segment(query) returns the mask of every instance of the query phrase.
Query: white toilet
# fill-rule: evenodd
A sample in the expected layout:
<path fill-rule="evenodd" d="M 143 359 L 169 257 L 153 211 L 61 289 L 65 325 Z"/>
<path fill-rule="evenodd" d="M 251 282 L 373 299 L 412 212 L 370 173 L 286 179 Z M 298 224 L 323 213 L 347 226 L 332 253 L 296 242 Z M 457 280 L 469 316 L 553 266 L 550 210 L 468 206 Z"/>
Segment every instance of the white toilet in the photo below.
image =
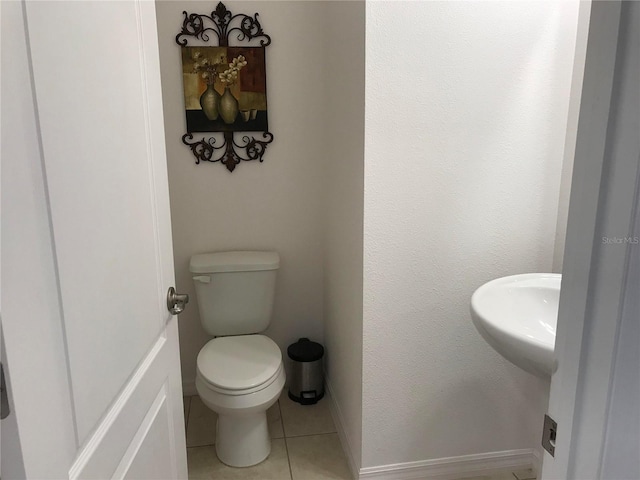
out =
<path fill-rule="evenodd" d="M 285 373 L 280 349 L 270 338 L 259 334 L 270 325 L 277 272 L 279 265 L 279 255 L 275 252 L 237 251 L 202 254 L 191 256 L 190 270 L 193 274 L 201 322 L 207 332 L 216 337 L 205 345 L 197 356 L 196 389 L 204 404 L 218 413 L 215 447 L 219 459 L 228 466 L 239 467 L 252 466 L 266 459 L 270 453 L 271 445 L 266 416 L 267 409 L 277 401 L 285 382 Z"/>

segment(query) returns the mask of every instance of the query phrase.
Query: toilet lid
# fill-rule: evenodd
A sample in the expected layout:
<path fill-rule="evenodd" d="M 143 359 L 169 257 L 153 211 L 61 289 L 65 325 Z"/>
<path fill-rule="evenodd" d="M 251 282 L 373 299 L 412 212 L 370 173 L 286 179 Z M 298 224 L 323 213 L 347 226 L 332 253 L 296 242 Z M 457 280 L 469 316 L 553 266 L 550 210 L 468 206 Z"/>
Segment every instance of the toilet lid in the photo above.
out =
<path fill-rule="evenodd" d="M 242 390 L 251 388 L 261 385 L 269 380 L 277 373 L 282 361 L 282 356 L 279 347 L 269 338 L 263 335 L 244 335 L 238 336 L 218 337 L 208 342 L 200 351 L 197 358 L 197 367 L 200 374 L 208 383 L 221 388 L 231 390 Z"/>

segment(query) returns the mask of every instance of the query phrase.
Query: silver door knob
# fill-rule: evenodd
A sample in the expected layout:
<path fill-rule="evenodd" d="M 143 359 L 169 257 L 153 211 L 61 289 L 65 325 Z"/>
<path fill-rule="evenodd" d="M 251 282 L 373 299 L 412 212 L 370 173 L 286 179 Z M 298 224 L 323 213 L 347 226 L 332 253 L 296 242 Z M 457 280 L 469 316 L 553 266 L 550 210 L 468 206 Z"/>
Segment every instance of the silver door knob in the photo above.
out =
<path fill-rule="evenodd" d="M 189 301 L 189 294 L 180 294 L 176 293 L 174 287 L 170 287 L 168 291 L 167 298 L 167 306 L 168 310 L 172 315 L 176 315 L 181 313 L 185 310 L 186 305 Z"/>

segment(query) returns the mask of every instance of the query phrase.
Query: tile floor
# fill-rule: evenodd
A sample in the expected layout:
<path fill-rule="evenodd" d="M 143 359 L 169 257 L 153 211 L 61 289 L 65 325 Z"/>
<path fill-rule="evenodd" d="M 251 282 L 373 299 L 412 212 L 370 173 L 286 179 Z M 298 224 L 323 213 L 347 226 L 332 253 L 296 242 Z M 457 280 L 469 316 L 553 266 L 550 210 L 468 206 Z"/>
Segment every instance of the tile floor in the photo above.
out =
<path fill-rule="evenodd" d="M 245 468 L 232 468 L 223 464 L 217 459 L 214 448 L 216 415 L 204 405 L 198 396 L 184 397 L 189 480 L 348 480 L 352 479 L 336 430 L 329 408 L 330 398 L 325 398 L 313 406 L 302 406 L 290 400 L 285 390 L 277 403 L 267 411 L 273 450 L 267 460 L 253 467 Z M 527 480 L 536 478 L 529 469 L 513 472 L 502 472 L 495 475 L 468 478 L 464 480 Z"/>
<path fill-rule="evenodd" d="M 499 472 L 492 475 L 477 476 L 471 477 L 466 477 L 458 480 L 536 480 L 536 476 L 532 469 L 519 469 L 514 471 L 509 471 Z"/>
<path fill-rule="evenodd" d="M 313 406 L 302 406 L 290 400 L 284 390 L 279 401 L 269 409 L 267 413 L 272 441 L 272 451 L 267 460 L 253 467 L 245 468 L 232 468 L 223 464 L 217 459 L 214 446 L 216 414 L 207 408 L 197 396 L 184 398 L 185 410 L 186 436 L 189 476 L 190 480 L 202 479 L 231 480 L 352 480 L 329 408 L 329 399 L 325 398 Z"/>

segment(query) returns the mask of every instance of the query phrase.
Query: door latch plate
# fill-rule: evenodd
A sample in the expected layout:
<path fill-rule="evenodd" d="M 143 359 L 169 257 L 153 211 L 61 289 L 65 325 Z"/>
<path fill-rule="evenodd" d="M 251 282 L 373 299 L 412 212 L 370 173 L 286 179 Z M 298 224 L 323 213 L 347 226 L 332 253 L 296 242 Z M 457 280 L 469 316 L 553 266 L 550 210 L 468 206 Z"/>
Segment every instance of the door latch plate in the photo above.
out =
<path fill-rule="evenodd" d="M 543 431 L 542 444 L 543 448 L 552 456 L 554 456 L 555 450 L 556 437 L 557 429 L 557 423 L 552 418 L 545 414 Z"/>

